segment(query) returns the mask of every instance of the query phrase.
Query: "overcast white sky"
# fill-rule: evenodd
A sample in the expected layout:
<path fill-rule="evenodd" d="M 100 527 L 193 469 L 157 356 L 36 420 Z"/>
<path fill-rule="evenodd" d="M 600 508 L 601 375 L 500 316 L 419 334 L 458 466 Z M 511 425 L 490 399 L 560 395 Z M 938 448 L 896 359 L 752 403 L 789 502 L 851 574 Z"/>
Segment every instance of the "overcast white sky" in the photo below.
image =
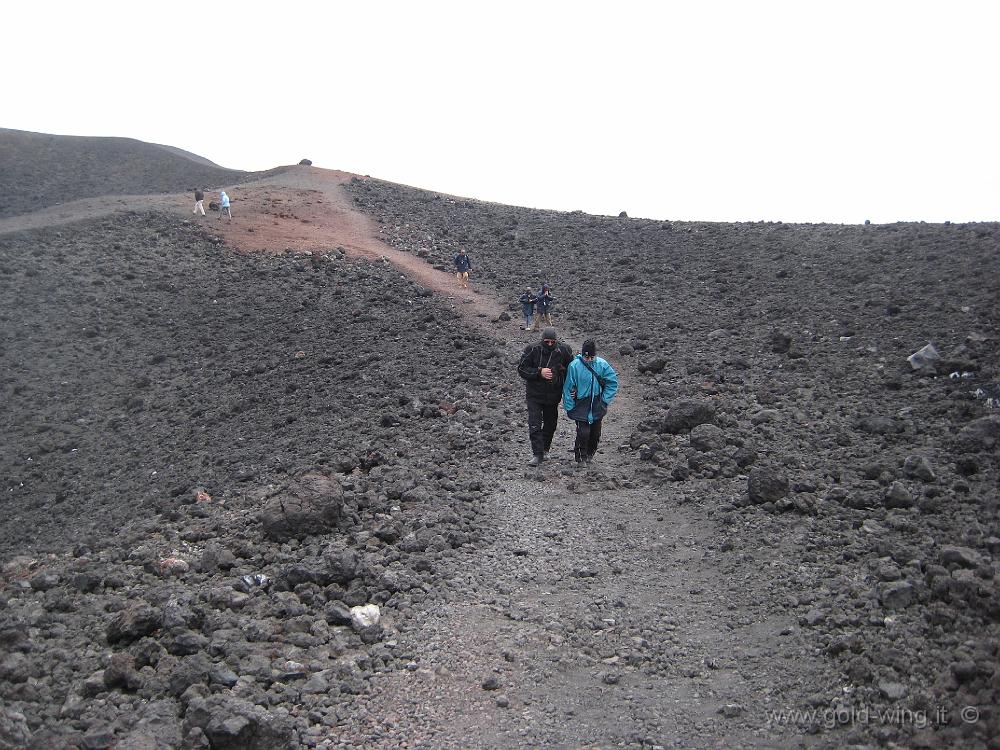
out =
<path fill-rule="evenodd" d="M 0 126 L 48 133 L 124 136 L 177 146 L 232 168 L 262 169 L 310 158 L 315 164 L 470 197 L 532 207 L 684 220 L 881 222 L 1000 220 L 1000 91 L 1000 1 L 851 0 L 628 2 L 474 2 L 153 2 L 62 2 L 4 4 L 0 66 L 4 74 Z"/>

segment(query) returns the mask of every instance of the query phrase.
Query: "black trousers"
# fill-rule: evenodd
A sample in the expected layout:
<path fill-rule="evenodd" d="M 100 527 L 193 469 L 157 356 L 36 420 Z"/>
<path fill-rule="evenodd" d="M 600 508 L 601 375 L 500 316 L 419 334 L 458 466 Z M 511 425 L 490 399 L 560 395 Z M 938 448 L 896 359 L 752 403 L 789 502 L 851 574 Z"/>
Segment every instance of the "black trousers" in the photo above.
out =
<path fill-rule="evenodd" d="M 591 424 L 585 421 L 576 421 L 577 428 L 575 446 L 575 451 L 585 460 L 587 456 L 591 456 L 596 453 L 600 439 L 602 426 L 602 421 L 598 420 Z"/>
<path fill-rule="evenodd" d="M 558 417 L 558 403 L 548 403 L 527 397 L 527 404 L 529 435 L 532 453 L 539 457 L 549 450 L 557 427 Z"/>

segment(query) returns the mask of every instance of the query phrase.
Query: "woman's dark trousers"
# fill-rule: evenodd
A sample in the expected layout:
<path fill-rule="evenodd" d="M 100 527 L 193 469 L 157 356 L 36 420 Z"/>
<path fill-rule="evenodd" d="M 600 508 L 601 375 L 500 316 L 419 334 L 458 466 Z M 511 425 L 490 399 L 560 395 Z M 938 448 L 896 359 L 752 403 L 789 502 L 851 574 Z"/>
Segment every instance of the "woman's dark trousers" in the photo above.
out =
<path fill-rule="evenodd" d="M 577 431 L 574 451 L 577 462 L 585 462 L 590 463 L 597 450 L 600 439 L 601 431 L 602 421 L 598 420 L 591 424 L 585 421 L 576 421 Z"/>

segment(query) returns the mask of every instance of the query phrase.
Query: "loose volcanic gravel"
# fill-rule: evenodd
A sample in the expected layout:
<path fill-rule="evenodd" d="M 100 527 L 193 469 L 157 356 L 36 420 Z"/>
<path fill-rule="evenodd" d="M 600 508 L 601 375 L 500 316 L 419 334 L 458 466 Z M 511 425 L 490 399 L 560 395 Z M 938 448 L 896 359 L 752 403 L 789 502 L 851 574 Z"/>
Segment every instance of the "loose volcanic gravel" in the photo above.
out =
<path fill-rule="evenodd" d="M 351 260 L 332 239 L 329 250 L 267 255 L 234 252 L 203 226 L 164 213 L 128 213 L 64 227 L 0 235 L 0 367 L 4 519 L 0 540 L 0 748 L 337 748 L 1000 747 L 1000 599 L 997 582 L 1000 415 L 985 397 L 998 381 L 998 227 L 992 224 L 856 226 L 666 222 L 539 211 L 459 199 L 359 178 L 346 188 L 391 246 L 440 269 L 440 282 L 420 287 L 387 262 Z M 555 288 L 557 329 L 575 350 L 591 335 L 623 381 L 593 467 L 573 465 L 571 428 L 563 418 L 549 461 L 528 469 L 523 385 L 515 371 L 520 350 L 539 335 L 518 330 L 520 291 L 544 282 Z M 460 246 L 473 256 L 473 292 L 455 290 L 450 261 Z M 486 296 L 510 301 L 498 319 L 472 321 Z M 931 341 L 939 357 L 915 370 L 906 358 Z"/>

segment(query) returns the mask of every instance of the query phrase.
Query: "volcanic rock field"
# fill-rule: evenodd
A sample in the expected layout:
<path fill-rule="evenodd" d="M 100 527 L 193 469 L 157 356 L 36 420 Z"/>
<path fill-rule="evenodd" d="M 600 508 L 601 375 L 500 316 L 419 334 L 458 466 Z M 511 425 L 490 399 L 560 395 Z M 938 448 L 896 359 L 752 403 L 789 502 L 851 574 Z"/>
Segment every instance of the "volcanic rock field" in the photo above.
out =
<path fill-rule="evenodd" d="M 235 249 L 218 219 L 193 217 L 185 185 L 86 180 L 92 153 L 65 148 L 57 203 L 103 194 L 179 192 L 59 226 L 19 228 L 48 186 L 30 178 L 36 153 L 3 130 L 0 157 L 26 165 L 0 211 L 0 475 L 4 479 L 0 536 L 0 748 L 373 748 L 1000 747 L 1000 412 L 991 397 L 1000 381 L 1000 226 L 993 224 L 808 225 L 661 221 L 534 210 L 459 198 L 359 177 L 329 187 L 385 247 L 384 257 L 359 253 L 337 235 L 308 248 Z M 572 428 L 562 419 L 550 461 L 529 469 L 524 388 L 515 370 L 521 350 L 539 335 L 521 330 L 517 295 L 546 281 L 555 289 L 555 327 L 575 351 L 591 336 L 623 380 L 592 468 L 572 462 Z M 272 218 L 240 207 L 242 184 L 227 183 L 237 224 L 266 246 Z M 295 174 L 323 181 L 324 169 L 297 167 L 270 173 L 272 189 L 294 191 Z M 473 258 L 472 292 L 459 290 L 450 271 L 459 246 Z M 204 162 L 170 153 L 183 183 L 206 179 Z M 930 342 L 939 356 L 916 369 L 907 359 Z M 429 269 L 418 281 L 398 259 L 404 256 Z M 215 173 L 218 182 L 259 176 Z"/>

